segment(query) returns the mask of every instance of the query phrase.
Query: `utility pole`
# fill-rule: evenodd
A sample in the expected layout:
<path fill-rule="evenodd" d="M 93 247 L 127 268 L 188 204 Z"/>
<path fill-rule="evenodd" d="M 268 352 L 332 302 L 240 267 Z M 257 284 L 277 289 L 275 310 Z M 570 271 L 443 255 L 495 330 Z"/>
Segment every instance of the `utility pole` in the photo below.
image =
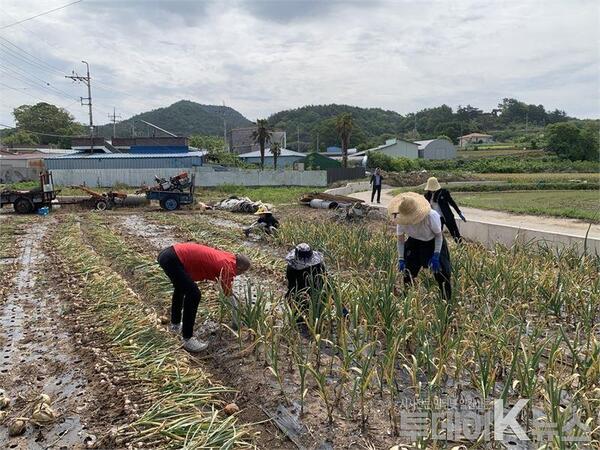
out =
<path fill-rule="evenodd" d="M 316 151 L 319 152 L 320 148 L 319 150 L 319 134 L 317 131 L 316 145 L 317 143 L 316 147 Z"/>
<path fill-rule="evenodd" d="M 526 111 L 526 118 L 525 131 L 527 134 L 528 130 L 528 111 Z"/>
<path fill-rule="evenodd" d="M 225 153 L 227 150 L 227 138 L 225 112 L 225 103 L 224 101 L 222 102 L 223 106 L 223 124 L 224 128 L 223 132 L 224 142 L 224 147 L 223 149 Z"/>
<path fill-rule="evenodd" d="M 300 152 L 300 139 L 299 126 L 297 126 L 297 151 Z"/>
<path fill-rule="evenodd" d="M 89 65 L 86 61 L 82 61 L 82 63 L 86 64 L 87 70 L 87 76 L 80 76 L 73 70 L 71 76 L 65 76 L 65 78 L 69 78 L 74 81 L 78 81 L 82 82 L 87 85 L 88 94 L 88 98 L 80 97 L 81 105 L 89 107 L 89 116 L 90 138 L 90 150 L 93 154 L 93 142 L 94 132 L 93 123 L 92 106 L 91 85 L 91 81 L 89 69 Z M 88 103 L 83 103 L 85 99 Z"/>
<path fill-rule="evenodd" d="M 108 118 L 112 120 L 113 124 L 113 133 L 112 137 L 115 138 L 116 136 L 116 119 L 121 117 L 120 115 L 116 115 L 116 111 L 114 106 L 113 109 L 113 113 L 112 115 L 108 114 Z"/>

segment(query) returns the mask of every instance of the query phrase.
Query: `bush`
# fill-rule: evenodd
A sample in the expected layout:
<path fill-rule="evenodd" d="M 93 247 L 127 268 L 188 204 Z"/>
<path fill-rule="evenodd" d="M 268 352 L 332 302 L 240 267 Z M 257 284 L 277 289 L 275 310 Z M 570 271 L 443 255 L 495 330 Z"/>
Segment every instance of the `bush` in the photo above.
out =
<path fill-rule="evenodd" d="M 547 149 L 555 153 L 560 157 L 572 160 L 580 160 L 597 161 L 600 157 L 600 143 L 598 138 L 598 134 L 600 130 L 598 124 L 588 123 L 582 125 L 578 123 L 568 122 L 550 124 L 546 127 L 547 143 Z"/>
<path fill-rule="evenodd" d="M 393 172 L 402 172 L 416 170 L 420 169 L 419 160 L 413 160 L 406 158 L 394 158 L 379 152 L 368 152 L 367 167 L 370 168 L 379 168 L 386 171 Z"/>

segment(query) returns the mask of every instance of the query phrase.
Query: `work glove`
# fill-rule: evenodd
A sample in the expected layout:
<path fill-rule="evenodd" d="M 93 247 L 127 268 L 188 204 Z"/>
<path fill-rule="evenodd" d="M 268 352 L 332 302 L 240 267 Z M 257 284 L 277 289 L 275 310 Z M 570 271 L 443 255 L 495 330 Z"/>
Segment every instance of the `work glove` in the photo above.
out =
<path fill-rule="evenodd" d="M 459 217 L 464 221 L 462 222 L 467 222 L 463 214 L 462 213 L 461 211 L 459 214 Z"/>
<path fill-rule="evenodd" d="M 435 252 L 431 258 L 429 265 L 429 266 L 432 271 L 432 272 L 436 273 L 440 272 L 441 268 L 440 261 L 440 254 L 439 252 Z"/>
<path fill-rule="evenodd" d="M 403 258 L 399 258 L 398 261 L 398 270 L 401 274 L 402 273 L 406 270 L 406 264 L 404 259 Z"/>

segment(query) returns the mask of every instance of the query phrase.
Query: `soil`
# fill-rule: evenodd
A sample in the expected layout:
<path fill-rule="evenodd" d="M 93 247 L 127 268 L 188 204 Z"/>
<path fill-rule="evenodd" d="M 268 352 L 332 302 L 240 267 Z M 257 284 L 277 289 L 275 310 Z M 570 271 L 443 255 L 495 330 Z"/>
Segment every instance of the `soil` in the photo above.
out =
<path fill-rule="evenodd" d="M 243 340 L 241 347 L 239 340 L 225 327 L 213 322 L 207 322 L 196 327 L 196 333 L 200 338 L 209 342 L 209 349 L 194 359 L 198 365 L 212 374 L 210 378 L 239 391 L 225 400 L 235 402 L 242 410 L 239 417 L 242 422 L 251 423 L 263 422 L 276 416 L 277 409 L 283 407 L 298 413 L 299 405 L 287 401 L 298 398 L 299 381 L 297 371 L 291 371 L 291 358 L 288 354 L 283 384 L 284 396 L 281 388 L 266 365 L 252 352 L 251 341 Z M 302 446 L 308 448 L 363 448 L 367 447 L 384 448 L 396 442 L 389 434 L 386 440 L 383 430 L 390 428 L 386 413 L 386 405 L 379 404 L 375 398 L 370 400 L 372 410 L 366 430 L 362 430 L 357 422 L 348 420 L 335 413 L 335 426 L 328 425 L 326 411 L 316 393 L 313 381 L 306 384 L 311 392 L 307 395 L 303 417 L 299 419 L 304 431 L 299 439 Z M 173 229 L 155 224 L 140 215 L 133 219 L 116 221 L 119 234 L 136 239 L 136 248 L 153 255 L 162 243 L 177 241 L 178 236 Z M 292 442 L 270 421 L 258 427 L 259 433 L 256 443 L 259 448 L 297 448 L 296 444 Z M 252 271 L 238 280 L 240 290 L 248 280 L 255 285 L 267 283 L 272 286 L 283 283 L 283 274 L 279 279 Z M 221 226 L 224 221 L 235 224 L 236 214 L 230 213 L 233 219 L 225 219 L 220 214 L 204 216 L 215 226 Z M 262 241 L 261 248 L 275 255 L 282 255 L 281 249 L 268 246 Z M 147 236 L 144 230 L 152 230 L 154 234 Z M 164 309 L 164 305 L 156 305 L 159 310 Z M 325 355 L 323 364 L 329 364 Z M 121 273 L 127 278 L 131 274 Z M 147 298 L 148 303 L 154 300 Z"/>
<path fill-rule="evenodd" d="M 77 280 L 66 280 L 57 270 L 59 264 L 48 245 L 48 238 L 57 220 L 53 218 L 32 224 L 20 240 L 20 253 L 16 262 L 18 270 L 13 279 L 10 293 L 2 304 L 0 311 L 0 339 L 2 346 L 0 357 L 0 386 L 12 400 L 7 410 L 8 417 L 0 426 L 0 448 L 15 449 L 53 449 L 114 448 L 112 428 L 130 423 L 123 410 L 125 397 L 123 388 L 131 384 L 123 375 L 119 383 L 114 382 L 116 375 L 125 373 L 111 357 L 107 350 L 109 344 L 102 335 L 96 333 L 93 324 L 81 323 L 78 314 L 78 299 L 72 295 L 77 289 Z M 30 417 L 33 407 L 42 393 L 49 396 L 57 420 L 42 426 L 29 421 L 24 435 L 8 437 L 8 423 L 15 417 Z M 135 393 L 128 389 L 130 397 L 135 398 Z"/>
<path fill-rule="evenodd" d="M 126 370 L 110 352 L 110 341 L 83 315 L 78 294 L 82 279 L 65 279 L 60 261 L 46 242 L 61 217 L 60 212 L 40 221 L 34 221 L 21 240 L 20 254 L 16 262 L 17 272 L 8 295 L 0 305 L 0 341 L 3 350 L 0 356 L 0 385 L 14 401 L 9 408 L 9 418 L 30 414 L 31 406 L 42 392 L 50 395 L 58 420 L 42 428 L 30 423 L 24 436 L 9 438 L 5 422 L 0 427 L 0 448 L 35 449 L 78 449 L 93 441 L 98 448 L 126 448 L 125 441 L 114 442 L 115 428 L 132 422 L 133 418 L 124 408 L 127 399 L 138 399 L 142 404 L 143 393 L 137 392 L 135 383 L 127 378 Z M 323 402 L 319 399 L 312 377 L 308 377 L 305 414 L 299 419 L 301 431 L 294 444 L 272 421 L 281 407 L 298 417 L 299 379 L 290 355 L 284 354 L 281 360 L 283 381 L 281 387 L 264 362 L 264 348 L 253 347 L 246 333 L 241 341 L 225 326 L 212 322 L 201 324 L 198 318 L 197 334 L 209 342 L 208 351 L 195 357 L 193 362 L 219 384 L 235 388 L 237 392 L 224 395 L 224 402 L 235 402 L 241 409 L 237 419 L 244 424 L 251 424 L 256 433 L 254 442 L 260 449 L 327 448 L 387 448 L 401 441 L 391 436 L 386 404 L 376 397 L 369 398 L 368 422 L 362 430 L 359 421 L 345 418 L 350 399 L 344 398 L 334 413 L 334 425 L 329 425 Z M 140 211 L 133 214 L 123 211 L 102 213 L 101 220 L 123 236 L 131 247 L 147 256 L 155 257 L 157 251 L 183 239 L 175 227 L 153 222 L 152 215 Z M 274 256 L 283 257 L 285 249 L 274 246 L 267 241 L 244 240 L 240 224 L 251 216 L 219 213 L 204 216 L 211 225 L 217 227 L 240 228 L 240 241 L 255 245 Z M 248 280 L 256 285 L 264 283 L 284 289 L 284 276 L 260 272 L 254 269 L 237 281 L 240 290 Z M 152 299 L 137 291 L 139 295 L 157 310 L 165 310 L 165 299 Z M 340 363 L 336 356 L 324 351 L 321 363 L 336 366 Z M 324 211 L 301 208 L 303 218 L 323 217 Z M 298 215 L 299 206 L 281 209 L 280 216 Z M 135 273 L 119 273 L 133 286 Z M 382 222 L 367 220 L 366 225 L 380 227 Z M 406 396 L 409 401 L 413 394 L 407 390 Z M 331 379 L 327 381 L 331 387 L 336 381 Z M 86 212 L 79 215 L 83 222 Z"/>

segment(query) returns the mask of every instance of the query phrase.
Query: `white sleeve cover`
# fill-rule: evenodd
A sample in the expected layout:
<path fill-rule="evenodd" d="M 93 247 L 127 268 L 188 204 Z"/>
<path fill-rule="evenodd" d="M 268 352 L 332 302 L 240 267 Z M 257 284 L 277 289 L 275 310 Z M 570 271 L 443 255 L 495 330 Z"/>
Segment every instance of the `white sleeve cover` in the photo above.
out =
<path fill-rule="evenodd" d="M 440 216 L 437 212 L 432 210 L 429 217 L 429 221 L 430 227 L 435 236 L 435 241 L 434 252 L 439 253 L 440 254 L 443 242 L 443 238 L 441 220 Z"/>
<path fill-rule="evenodd" d="M 398 224 L 397 227 L 397 244 L 398 258 L 400 259 L 404 259 L 404 250 L 405 238 L 403 229 Z"/>

